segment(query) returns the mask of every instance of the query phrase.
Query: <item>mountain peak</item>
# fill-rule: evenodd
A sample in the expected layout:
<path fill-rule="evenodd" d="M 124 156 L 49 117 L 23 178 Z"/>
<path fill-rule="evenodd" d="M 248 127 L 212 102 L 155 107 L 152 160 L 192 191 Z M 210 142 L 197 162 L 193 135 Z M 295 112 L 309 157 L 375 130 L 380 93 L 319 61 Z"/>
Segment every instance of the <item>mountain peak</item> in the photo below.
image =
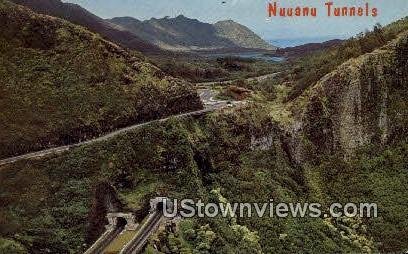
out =
<path fill-rule="evenodd" d="M 182 14 L 181 14 L 177 16 L 176 19 L 189 19 L 187 17 Z"/>
<path fill-rule="evenodd" d="M 231 19 L 228 20 L 224 20 L 216 22 L 215 24 L 223 24 L 221 23 L 229 24 L 227 23 L 232 24 L 240 24 Z"/>
<path fill-rule="evenodd" d="M 228 20 L 220 21 L 214 24 L 205 23 L 196 19 L 190 18 L 181 14 L 173 18 L 167 16 L 160 19 L 154 18 L 144 21 L 140 23 L 136 22 L 127 22 L 124 20 L 113 19 L 110 21 L 154 44 L 162 48 L 170 50 L 207 50 L 232 48 L 237 49 L 241 48 L 274 50 L 276 47 L 271 46 L 248 28 L 232 20 Z"/>
<path fill-rule="evenodd" d="M 173 20 L 185 22 L 198 23 L 203 23 L 198 20 L 193 18 L 191 18 L 187 17 L 181 14 L 179 15 L 173 19 Z M 167 20 L 171 20 L 171 18 L 167 18 Z M 166 18 L 161 19 L 164 20 L 166 20 Z"/>
<path fill-rule="evenodd" d="M 218 36 L 229 39 L 230 40 L 240 47 L 245 48 L 251 48 L 272 50 L 276 50 L 277 48 L 271 45 L 265 41 L 259 36 L 250 29 L 243 25 L 232 20 L 223 20 L 225 21 L 220 21 L 214 24 L 214 26 L 216 29 Z"/>
<path fill-rule="evenodd" d="M 141 22 L 141 21 L 133 17 L 127 16 L 123 16 L 125 17 L 116 17 L 111 20 L 120 20 L 130 22 Z"/>

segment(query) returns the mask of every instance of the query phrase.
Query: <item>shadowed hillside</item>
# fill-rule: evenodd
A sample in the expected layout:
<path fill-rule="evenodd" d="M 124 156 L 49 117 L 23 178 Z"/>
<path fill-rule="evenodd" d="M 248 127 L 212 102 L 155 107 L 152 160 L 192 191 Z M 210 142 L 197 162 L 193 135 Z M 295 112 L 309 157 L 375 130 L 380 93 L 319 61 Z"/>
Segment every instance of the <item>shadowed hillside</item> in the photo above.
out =
<path fill-rule="evenodd" d="M 137 35 L 124 31 L 119 30 L 113 27 L 112 25 L 101 18 L 89 12 L 80 6 L 72 3 L 64 3 L 59 0 L 11 0 L 12 2 L 26 6 L 39 13 L 57 17 L 67 20 L 75 24 L 83 26 L 93 32 L 98 33 L 107 39 L 128 48 L 147 53 L 154 53 L 161 52 L 159 48 L 143 40 Z"/>
<path fill-rule="evenodd" d="M 136 123 L 151 120 L 181 112 L 190 111 L 201 107 L 201 103 L 195 91 L 186 83 L 166 76 L 156 67 L 146 62 L 142 56 L 135 52 L 129 52 L 80 27 L 59 19 L 37 14 L 24 7 L 2 0 L 0 4 L 0 87 L 1 91 L 0 100 L 1 111 L 0 118 L 1 129 L 0 134 L 1 146 L 0 157 L 7 157 L 55 145 L 68 144 L 93 137 L 114 129 Z"/>

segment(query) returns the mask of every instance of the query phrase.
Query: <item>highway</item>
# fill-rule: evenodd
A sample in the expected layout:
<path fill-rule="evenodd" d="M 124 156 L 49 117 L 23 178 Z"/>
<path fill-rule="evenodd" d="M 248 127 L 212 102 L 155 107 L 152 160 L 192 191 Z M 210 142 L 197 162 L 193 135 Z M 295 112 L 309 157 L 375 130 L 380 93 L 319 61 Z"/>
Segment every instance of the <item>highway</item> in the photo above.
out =
<path fill-rule="evenodd" d="M 106 141 L 116 136 L 154 123 L 167 121 L 171 118 L 183 118 L 193 116 L 197 116 L 205 114 L 224 108 L 228 106 L 227 102 L 223 101 L 218 101 L 213 98 L 217 94 L 213 91 L 208 89 L 204 89 L 199 91 L 200 96 L 205 108 L 201 110 L 175 115 L 165 118 L 137 124 L 114 131 L 100 137 L 70 145 L 56 147 L 34 152 L 22 155 L 4 159 L 0 160 L 0 166 L 14 163 L 23 160 L 32 159 L 36 159 L 55 154 L 59 154 L 68 151 L 73 148 L 91 144 L 99 142 Z"/>
<path fill-rule="evenodd" d="M 119 236 L 122 231 L 123 233 L 123 231 L 125 227 L 123 226 L 119 226 L 117 227 L 105 232 L 103 236 L 88 249 L 84 254 L 99 254 L 104 252 L 104 250 L 109 244 L 111 242 L 117 237 Z"/>
<path fill-rule="evenodd" d="M 233 79 L 235 80 L 219 81 L 215 81 L 217 82 L 211 81 L 213 82 L 208 82 L 196 83 L 196 86 L 201 87 L 206 87 L 221 84 L 221 85 L 232 84 L 235 82 L 239 81 L 239 79 Z M 276 76 L 281 73 L 280 72 L 269 74 L 268 74 L 256 77 L 249 78 L 245 79 L 245 81 L 250 82 L 256 81 L 260 82 L 266 80 L 270 78 L 276 77 Z"/>
<path fill-rule="evenodd" d="M 121 254 L 136 254 L 141 252 L 146 244 L 149 238 L 157 229 L 163 217 L 163 214 L 159 211 L 155 211 L 157 212 L 151 214 L 147 220 L 145 224 L 140 230 L 135 238 L 129 243 L 125 247 L 120 253 Z"/>

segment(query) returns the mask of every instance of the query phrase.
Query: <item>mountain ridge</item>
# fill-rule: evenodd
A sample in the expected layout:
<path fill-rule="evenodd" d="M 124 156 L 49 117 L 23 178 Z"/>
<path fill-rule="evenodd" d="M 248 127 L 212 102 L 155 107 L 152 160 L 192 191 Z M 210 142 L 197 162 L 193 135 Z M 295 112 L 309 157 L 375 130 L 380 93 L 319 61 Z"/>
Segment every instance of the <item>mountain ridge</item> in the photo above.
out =
<path fill-rule="evenodd" d="M 243 25 L 232 20 L 222 20 L 224 21 L 219 21 L 214 24 L 218 35 L 224 38 L 231 40 L 241 47 L 246 48 L 254 48 L 265 49 L 276 50 L 277 48 L 264 40 L 250 29 Z"/>
<path fill-rule="evenodd" d="M 110 23 L 90 12 L 79 5 L 71 3 L 65 3 L 60 0 L 10 0 L 14 3 L 28 7 L 38 13 L 61 18 L 69 21 L 75 24 L 83 26 L 87 28 L 91 31 L 102 35 L 104 38 L 128 48 L 137 50 L 146 53 L 156 53 L 161 51 L 159 48 L 131 33 L 127 31 L 117 29 Z"/>
<path fill-rule="evenodd" d="M 183 15 L 172 18 L 167 16 L 163 18 L 153 18 L 142 21 L 132 17 L 116 17 L 111 19 L 107 19 L 107 21 L 117 26 L 118 29 L 125 30 L 138 35 L 145 40 L 164 49 L 176 51 L 192 51 L 233 48 L 242 48 L 272 50 L 276 50 L 276 48 L 265 41 L 248 28 L 232 20 L 220 21 L 214 24 L 202 22 L 196 19 L 189 18 Z"/>

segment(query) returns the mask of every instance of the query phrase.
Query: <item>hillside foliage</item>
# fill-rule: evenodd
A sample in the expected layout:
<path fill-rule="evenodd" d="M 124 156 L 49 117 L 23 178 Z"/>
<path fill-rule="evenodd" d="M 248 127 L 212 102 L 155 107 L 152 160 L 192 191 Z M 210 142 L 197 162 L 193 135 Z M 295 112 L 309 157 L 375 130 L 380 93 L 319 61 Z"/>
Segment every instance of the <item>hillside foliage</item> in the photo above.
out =
<path fill-rule="evenodd" d="M 196 252 L 223 253 L 270 253 L 319 252 L 323 253 L 344 252 L 374 252 L 378 250 L 392 252 L 408 248 L 406 238 L 406 207 L 407 195 L 403 190 L 406 186 L 407 149 L 406 143 L 402 142 L 384 150 L 364 149 L 353 161 L 345 162 L 337 157 L 322 156 L 321 163 L 311 166 L 300 166 L 293 162 L 287 148 L 287 140 L 265 111 L 258 109 L 252 109 L 236 114 L 216 115 L 196 120 L 188 119 L 160 124 L 134 131 L 106 142 L 76 149 L 64 155 L 38 161 L 27 161 L 4 167 L 0 170 L 1 192 L 2 236 L 7 248 L 27 249 L 31 253 L 81 253 L 88 238 L 87 228 L 93 223 L 87 219 L 95 217 L 91 208 L 94 190 L 101 182 L 108 182 L 117 188 L 124 205 L 138 212 L 151 197 L 164 196 L 175 198 L 201 199 L 205 202 L 268 202 L 273 199 L 277 202 L 319 202 L 323 204 L 334 202 L 366 202 L 370 200 L 379 204 L 380 217 L 363 221 L 341 218 L 336 220 L 320 218 L 257 218 L 198 218 L 181 222 L 176 233 L 166 230 L 160 234 L 155 244 L 162 253 L 192 253 Z M 251 140 L 269 137 L 274 139 L 270 147 L 253 146 Z"/>
<path fill-rule="evenodd" d="M 117 128 L 170 115 L 201 108 L 201 103 L 196 93 L 188 83 L 168 77 L 156 67 L 146 62 L 140 53 L 125 50 L 80 27 L 58 19 L 36 14 L 23 7 L 1 0 L 0 5 L 0 105 L 2 109 L 0 115 L 0 158 L 15 155 L 56 145 L 69 144 L 100 135 Z"/>
<path fill-rule="evenodd" d="M 324 76 L 332 71 L 337 67 L 348 60 L 362 55 L 368 53 L 385 45 L 389 42 L 394 39 L 402 32 L 408 29 L 408 18 L 404 18 L 385 27 L 383 27 L 379 24 L 375 25 L 372 31 L 368 31 L 361 33 L 337 46 L 302 57 L 292 62 L 292 70 L 288 72 L 286 76 L 283 80 L 291 82 L 293 87 L 292 90 L 287 99 L 292 100 L 296 98 L 304 92 L 308 88 L 312 86 Z"/>

